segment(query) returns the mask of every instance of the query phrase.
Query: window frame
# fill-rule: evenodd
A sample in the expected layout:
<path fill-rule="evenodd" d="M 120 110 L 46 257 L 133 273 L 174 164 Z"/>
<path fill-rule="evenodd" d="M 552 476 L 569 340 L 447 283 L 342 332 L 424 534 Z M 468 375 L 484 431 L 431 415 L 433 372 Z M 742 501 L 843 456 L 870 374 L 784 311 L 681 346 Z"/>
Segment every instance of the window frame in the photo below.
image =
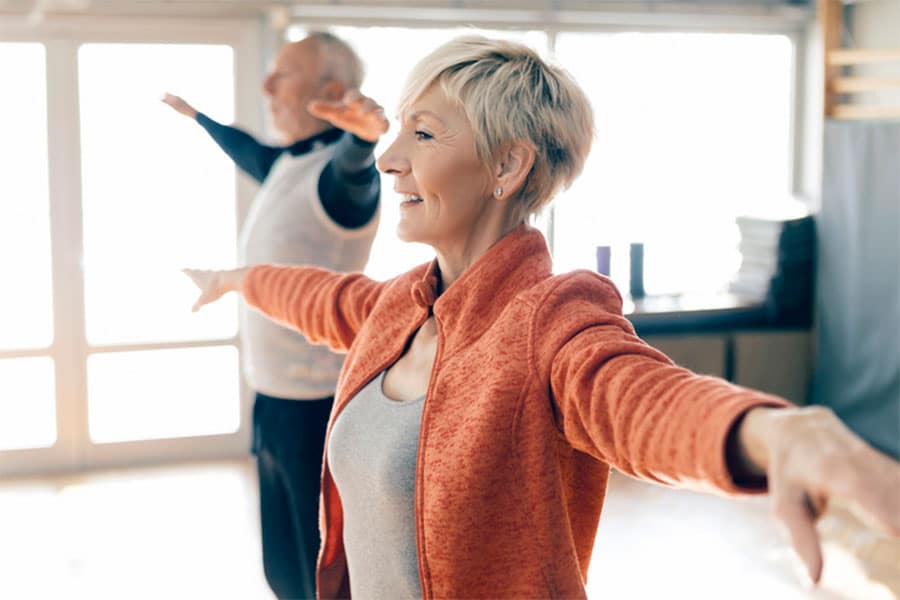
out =
<path fill-rule="evenodd" d="M 250 443 L 252 394 L 240 376 L 240 429 L 230 434 L 99 444 L 91 442 L 88 426 L 87 363 L 91 354 L 141 350 L 228 346 L 240 348 L 238 335 L 225 339 L 104 345 L 89 345 L 86 338 L 83 273 L 81 267 L 83 241 L 78 52 L 83 43 L 186 44 L 221 44 L 231 46 L 234 52 L 236 120 L 252 128 L 262 128 L 262 113 L 257 89 L 263 73 L 260 24 L 254 19 L 214 19 L 90 17 L 53 17 L 32 25 L 19 18 L 0 17 L 0 41 L 40 43 L 45 47 L 47 88 L 48 170 L 52 287 L 54 291 L 52 344 L 43 348 L 0 350 L 0 358 L 48 357 L 54 360 L 57 440 L 51 448 L 0 450 L 0 476 L 16 476 L 187 460 L 200 460 L 246 456 Z M 254 195 L 255 185 L 235 172 L 237 223 L 239 229 Z"/>

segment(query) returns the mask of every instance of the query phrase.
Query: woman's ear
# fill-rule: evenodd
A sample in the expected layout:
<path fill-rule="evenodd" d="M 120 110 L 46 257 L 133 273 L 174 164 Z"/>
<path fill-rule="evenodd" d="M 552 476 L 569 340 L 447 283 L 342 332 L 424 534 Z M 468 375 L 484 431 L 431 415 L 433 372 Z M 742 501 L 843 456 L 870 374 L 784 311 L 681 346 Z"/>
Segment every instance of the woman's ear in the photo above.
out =
<path fill-rule="evenodd" d="M 534 146 L 530 142 L 523 140 L 516 140 L 507 145 L 501 153 L 495 171 L 495 182 L 494 196 L 499 199 L 508 199 L 517 195 L 522 189 L 535 161 L 536 153 Z"/>

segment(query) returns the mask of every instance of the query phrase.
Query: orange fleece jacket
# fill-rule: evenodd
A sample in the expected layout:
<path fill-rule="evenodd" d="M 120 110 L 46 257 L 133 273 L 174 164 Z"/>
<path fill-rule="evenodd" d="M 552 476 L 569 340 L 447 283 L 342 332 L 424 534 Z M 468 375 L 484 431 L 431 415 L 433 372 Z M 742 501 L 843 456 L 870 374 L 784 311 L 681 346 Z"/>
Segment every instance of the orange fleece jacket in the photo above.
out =
<path fill-rule="evenodd" d="M 415 510 L 419 571 L 424 598 L 584 598 L 584 585 L 611 466 L 644 480 L 737 493 L 725 461 L 725 441 L 732 423 L 754 405 L 786 406 L 785 400 L 686 371 L 638 338 L 623 314 L 620 294 L 608 279 L 587 271 L 552 276 L 550 256 L 541 233 L 523 225 L 500 240 L 439 297 L 435 298 L 436 262 L 422 266 L 385 283 L 357 274 L 340 274 L 313 267 L 259 266 L 248 271 L 243 290 L 247 302 L 275 319 L 300 331 L 313 342 L 349 352 L 339 381 L 330 424 L 362 387 L 401 356 L 410 338 L 433 310 L 438 330 L 437 352 L 423 410 L 416 471 Z M 343 542 L 341 501 L 326 460 L 323 469 L 318 593 L 321 598 L 350 597 Z"/>

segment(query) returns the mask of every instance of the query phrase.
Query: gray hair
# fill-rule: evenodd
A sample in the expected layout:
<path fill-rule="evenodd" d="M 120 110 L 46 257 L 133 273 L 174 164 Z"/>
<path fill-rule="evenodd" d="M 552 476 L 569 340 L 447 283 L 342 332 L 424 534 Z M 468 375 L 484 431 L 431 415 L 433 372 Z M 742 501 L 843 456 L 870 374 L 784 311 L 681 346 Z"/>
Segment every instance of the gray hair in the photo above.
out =
<path fill-rule="evenodd" d="M 515 141 L 525 141 L 534 147 L 537 156 L 519 198 L 522 216 L 535 214 L 549 202 L 561 188 L 569 186 L 581 172 L 593 140 L 594 123 L 591 105 L 582 89 L 564 69 L 546 63 L 533 49 L 519 43 L 476 36 L 462 36 L 444 44 L 423 59 L 413 68 L 401 97 L 399 109 L 402 113 L 433 84 L 440 84 L 447 97 L 461 105 L 473 129 L 478 157 L 488 166 L 492 166 L 503 146 Z"/>
<path fill-rule="evenodd" d="M 335 35 L 324 31 L 309 32 L 308 38 L 317 40 L 322 64 L 323 78 L 331 79 L 339 81 L 349 89 L 357 89 L 361 86 L 364 75 L 364 69 L 361 59 L 348 43 Z"/>

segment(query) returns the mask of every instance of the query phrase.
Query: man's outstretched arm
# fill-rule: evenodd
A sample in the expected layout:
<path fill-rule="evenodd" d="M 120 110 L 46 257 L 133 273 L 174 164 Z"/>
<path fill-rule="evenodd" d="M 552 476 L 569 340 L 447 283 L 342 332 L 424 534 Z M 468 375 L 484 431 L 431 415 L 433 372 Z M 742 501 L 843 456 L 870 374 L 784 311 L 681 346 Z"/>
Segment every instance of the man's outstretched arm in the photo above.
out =
<path fill-rule="evenodd" d="M 283 149 L 262 144 L 248 133 L 235 127 L 221 124 L 198 111 L 180 97 L 169 94 L 165 94 L 162 101 L 181 114 L 194 120 L 203 127 L 220 148 L 235 162 L 236 166 L 260 183 L 265 179 Z"/>

